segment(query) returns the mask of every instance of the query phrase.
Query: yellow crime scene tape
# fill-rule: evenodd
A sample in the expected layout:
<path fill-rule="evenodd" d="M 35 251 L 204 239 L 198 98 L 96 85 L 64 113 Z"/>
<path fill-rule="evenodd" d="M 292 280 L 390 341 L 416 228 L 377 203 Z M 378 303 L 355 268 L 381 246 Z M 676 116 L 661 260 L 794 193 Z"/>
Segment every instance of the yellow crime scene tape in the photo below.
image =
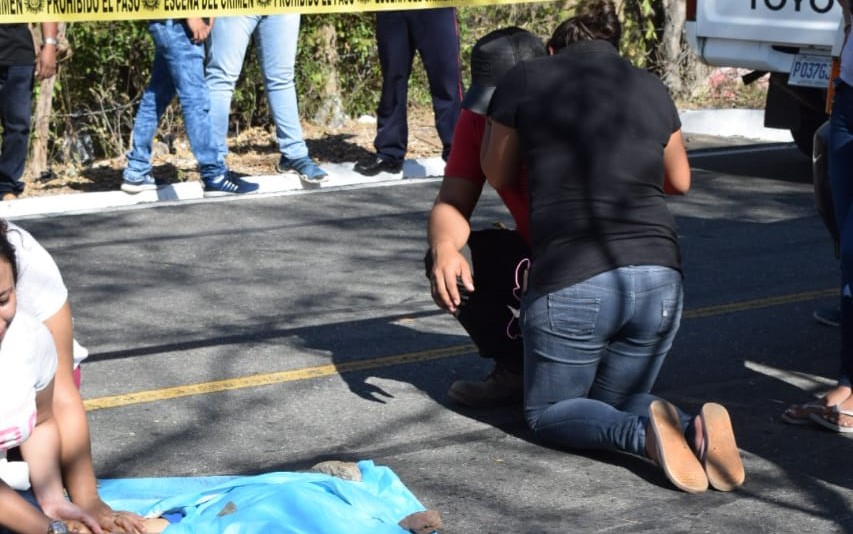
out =
<path fill-rule="evenodd" d="M 544 0 L 0 0 L 0 23 L 31 22 L 57 22 L 162 19 L 196 17 L 216 17 L 234 15 L 268 15 L 286 13 L 319 14 L 330 13 L 355 13 L 375 11 L 423 9 L 445 7 L 460 7 L 540 2 Z"/>

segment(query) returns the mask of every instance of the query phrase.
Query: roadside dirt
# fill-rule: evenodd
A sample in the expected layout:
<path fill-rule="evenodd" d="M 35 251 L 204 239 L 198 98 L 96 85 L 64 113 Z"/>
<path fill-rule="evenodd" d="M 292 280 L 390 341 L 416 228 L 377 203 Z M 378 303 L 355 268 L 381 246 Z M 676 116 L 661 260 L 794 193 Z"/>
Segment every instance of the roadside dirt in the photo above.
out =
<path fill-rule="evenodd" d="M 97 161 L 87 166 L 54 163 L 51 168 L 53 175 L 47 179 L 29 179 L 22 198 L 50 195 L 60 195 L 87 192 L 116 190 L 120 187 L 125 157 Z M 373 142 L 376 122 L 352 119 L 335 128 L 303 122 L 303 134 L 312 157 L 320 164 L 355 162 L 373 153 Z M 279 157 L 272 126 L 246 130 L 229 139 L 228 165 L 231 170 L 248 175 L 264 175 L 275 174 L 274 166 Z M 158 180 L 168 183 L 199 180 L 195 162 L 186 139 L 178 139 L 173 144 L 174 154 L 163 153 L 155 156 L 153 173 Z M 409 115 L 409 135 L 408 158 L 440 156 L 441 145 L 434 127 L 432 109 L 411 108 Z"/>

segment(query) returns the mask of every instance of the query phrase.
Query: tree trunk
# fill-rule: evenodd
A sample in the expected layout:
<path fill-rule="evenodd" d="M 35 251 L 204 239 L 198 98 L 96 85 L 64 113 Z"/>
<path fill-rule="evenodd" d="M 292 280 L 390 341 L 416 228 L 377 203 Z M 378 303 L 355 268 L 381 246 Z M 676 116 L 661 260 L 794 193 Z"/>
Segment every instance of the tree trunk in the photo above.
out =
<path fill-rule="evenodd" d="M 660 8 L 664 14 L 663 23 L 663 30 L 657 52 L 657 63 L 664 82 L 675 98 L 686 98 L 695 93 L 697 88 L 703 83 L 708 73 L 709 68 L 698 60 L 686 40 L 685 29 L 685 0 L 661 0 Z"/>
<path fill-rule="evenodd" d="M 333 127 L 341 126 L 346 118 L 342 101 L 337 71 L 339 59 L 336 44 L 336 30 L 333 24 L 324 24 L 318 29 L 321 45 L 317 55 L 325 60 L 320 63 L 324 66 L 323 78 L 325 83 L 322 89 L 322 99 L 319 108 L 314 117 L 316 123 Z"/>
<path fill-rule="evenodd" d="M 53 91 L 56 80 L 56 75 L 40 82 L 38 99 L 35 108 L 31 133 L 31 151 L 29 171 L 25 177 L 25 182 L 29 182 L 34 178 L 40 178 L 49 174 L 47 159 L 52 109 Z M 63 56 L 68 44 L 65 38 L 65 23 L 59 22 L 58 27 L 57 39 L 60 44 L 57 50 L 57 58 Z M 38 50 L 42 39 L 34 39 Z"/>

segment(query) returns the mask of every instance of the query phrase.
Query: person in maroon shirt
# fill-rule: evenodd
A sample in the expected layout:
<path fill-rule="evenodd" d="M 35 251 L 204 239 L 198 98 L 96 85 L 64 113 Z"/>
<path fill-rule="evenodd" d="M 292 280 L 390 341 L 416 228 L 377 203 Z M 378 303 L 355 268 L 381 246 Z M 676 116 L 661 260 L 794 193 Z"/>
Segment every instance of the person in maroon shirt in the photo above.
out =
<path fill-rule="evenodd" d="M 517 321 L 521 288 L 529 254 L 529 232 L 526 183 L 526 172 L 522 170 L 518 185 L 499 192 L 517 227 L 513 230 L 497 228 L 472 231 L 469 222 L 487 180 L 480 166 L 480 150 L 489 102 L 500 77 L 520 61 L 547 54 L 542 41 L 524 29 L 512 27 L 493 31 L 477 41 L 471 56 L 472 83 L 463 100 L 463 108 L 456 124 L 444 178 L 429 218 L 428 236 L 430 248 L 425 259 L 427 273 L 436 305 L 455 315 L 472 339 L 481 356 L 495 360 L 494 370 L 482 381 L 458 380 L 451 385 L 448 394 L 455 402 L 472 407 L 487 407 L 521 403 L 522 397 L 523 348 Z"/>

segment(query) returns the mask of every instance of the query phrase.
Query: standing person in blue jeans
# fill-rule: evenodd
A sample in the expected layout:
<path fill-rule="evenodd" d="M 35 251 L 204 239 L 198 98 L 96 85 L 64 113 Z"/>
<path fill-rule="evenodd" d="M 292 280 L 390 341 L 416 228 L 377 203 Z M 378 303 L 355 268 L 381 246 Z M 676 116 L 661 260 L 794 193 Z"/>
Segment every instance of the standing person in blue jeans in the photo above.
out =
<path fill-rule="evenodd" d="M 840 76 L 835 82 L 835 92 L 831 112 L 828 151 L 828 170 L 831 183 L 832 197 L 839 238 L 839 253 L 841 268 L 840 328 L 841 336 L 841 369 L 838 383 L 820 399 L 790 406 L 783 415 L 783 420 L 790 423 L 813 422 L 834 431 L 842 433 L 853 433 L 853 344 L 853 41 L 849 37 L 851 21 L 851 8 L 847 1 L 841 1 L 845 25 L 845 41 L 841 56 Z"/>
<path fill-rule="evenodd" d="M 499 191 L 516 183 L 521 160 L 527 162 L 532 258 L 521 315 L 524 344 L 525 417 L 539 440 L 557 448 L 617 450 L 649 458 L 660 465 L 671 482 L 682 490 L 697 494 L 710 486 L 726 492 L 741 486 L 745 475 L 727 411 L 720 404 L 706 403 L 698 416 L 690 417 L 671 404 L 649 394 L 679 327 L 683 304 L 680 253 L 674 219 L 666 205 L 665 192 L 684 194 L 690 187 L 690 170 L 677 109 L 657 76 L 633 66 L 618 54 L 621 27 L 613 0 L 593 0 L 582 5 L 578 13 L 557 27 L 547 45 L 552 55 L 519 63 L 500 80 L 489 109 L 490 122 L 483 139 L 482 166 L 489 182 Z"/>
<path fill-rule="evenodd" d="M 223 158 L 218 152 L 215 140 L 212 134 L 209 114 L 210 100 L 204 77 L 204 42 L 214 21 L 207 22 L 200 18 L 189 18 L 184 20 L 174 19 L 158 20 L 149 22 L 149 30 L 155 46 L 155 55 L 149 84 L 144 93 L 135 118 L 132 139 L 132 147 L 127 156 L 128 163 L 123 174 L 122 190 L 131 194 L 158 188 L 151 172 L 152 143 L 160 120 L 167 106 L 177 93 L 180 101 L 185 127 L 192 151 L 199 165 L 205 196 L 214 196 L 249 193 L 258 190 L 258 185 L 233 177 L 228 171 Z"/>
<path fill-rule="evenodd" d="M 242 69 L 246 50 L 250 39 L 254 40 L 264 80 L 265 89 L 276 131 L 276 137 L 281 155 L 275 169 L 280 173 L 294 172 L 307 184 L 323 183 L 328 174 L 312 160 L 303 137 L 300 121 L 295 82 L 295 67 L 300 21 L 300 14 L 265 15 L 254 15 L 219 18 L 209 35 L 206 80 L 210 92 L 211 104 L 211 122 L 214 140 L 217 144 L 219 155 L 224 158 L 227 154 L 227 136 L 230 110 L 233 91 Z"/>
<path fill-rule="evenodd" d="M 353 170 L 365 176 L 373 176 L 381 172 L 400 173 L 404 162 L 408 139 L 407 106 L 408 84 L 415 52 L 419 52 L 427 75 L 435 119 L 435 126 L 442 144 L 442 158 L 446 161 L 449 155 L 455 125 L 461 109 L 462 92 L 458 26 L 454 7 L 432 9 L 376 12 L 376 37 L 383 80 L 380 100 L 377 112 L 377 131 L 374 141 L 376 153 L 369 158 L 356 164 Z"/>
<path fill-rule="evenodd" d="M 0 195 L 3 200 L 13 200 L 24 191 L 24 184 L 21 180 L 26 163 L 31 120 L 33 83 L 34 75 L 39 81 L 54 76 L 56 70 L 57 24 L 53 22 L 42 23 L 43 45 L 39 51 L 35 50 L 31 31 L 26 23 L 0 24 L 0 117 L 2 121 L 2 149 L 0 149 Z"/>

